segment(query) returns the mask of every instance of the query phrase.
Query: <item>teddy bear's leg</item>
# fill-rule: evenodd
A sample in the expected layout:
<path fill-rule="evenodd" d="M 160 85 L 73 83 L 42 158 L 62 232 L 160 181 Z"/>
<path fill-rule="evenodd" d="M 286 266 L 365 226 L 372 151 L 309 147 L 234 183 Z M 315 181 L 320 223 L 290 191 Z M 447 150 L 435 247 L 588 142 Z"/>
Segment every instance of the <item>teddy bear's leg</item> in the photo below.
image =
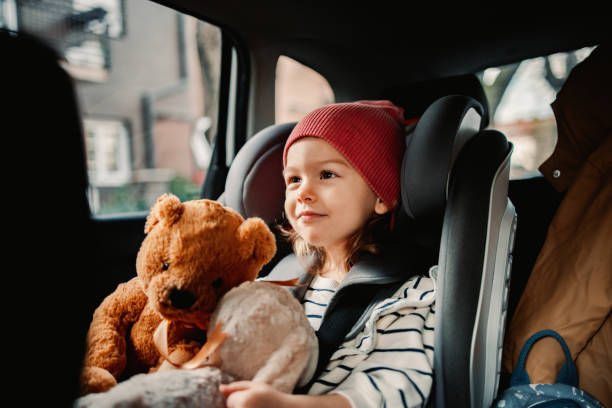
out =
<path fill-rule="evenodd" d="M 81 377 L 81 383 L 82 393 L 105 391 L 113 386 L 110 381 L 109 375 L 116 380 L 123 372 L 127 363 L 127 350 L 128 330 L 139 317 L 146 304 L 147 299 L 136 278 L 130 281 L 119 285 L 115 291 L 104 300 L 95 312 L 88 332 L 84 368 Z"/>
<path fill-rule="evenodd" d="M 288 337 L 284 345 L 273 353 L 263 367 L 254 376 L 253 381 L 260 381 L 271 385 L 277 389 L 284 392 L 292 392 L 310 357 L 310 350 L 307 350 L 303 347 L 296 347 L 296 344 L 303 343 L 303 337 L 296 334 Z"/>
<path fill-rule="evenodd" d="M 106 392 L 117 384 L 115 377 L 108 371 L 102 368 L 96 367 L 85 367 L 81 374 L 81 391 L 83 395 L 94 393 Z"/>

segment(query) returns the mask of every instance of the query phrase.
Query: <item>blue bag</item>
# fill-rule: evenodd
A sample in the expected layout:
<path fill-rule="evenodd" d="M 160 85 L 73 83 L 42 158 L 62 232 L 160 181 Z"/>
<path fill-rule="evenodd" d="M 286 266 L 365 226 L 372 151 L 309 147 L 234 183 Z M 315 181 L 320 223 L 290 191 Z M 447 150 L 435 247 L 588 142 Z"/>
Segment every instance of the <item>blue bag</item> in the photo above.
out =
<path fill-rule="evenodd" d="M 576 368 L 572 361 L 570 352 L 563 338 L 556 332 L 552 330 L 543 330 L 531 336 L 522 348 L 517 364 L 510 381 L 510 387 L 503 392 L 496 403 L 495 408 L 523 408 L 530 407 L 563 408 L 586 407 L 603 408 L 602 404 L 586 392 L 578 388 L 578 376 Z M 557 377 L 555 384 L 531 384 L 530 379 L 525 369 L 525 364 L 527 356 L 534 343 L 544 337 L 553 337 L 558 340 L 563 349 L 566 360 Z"/>

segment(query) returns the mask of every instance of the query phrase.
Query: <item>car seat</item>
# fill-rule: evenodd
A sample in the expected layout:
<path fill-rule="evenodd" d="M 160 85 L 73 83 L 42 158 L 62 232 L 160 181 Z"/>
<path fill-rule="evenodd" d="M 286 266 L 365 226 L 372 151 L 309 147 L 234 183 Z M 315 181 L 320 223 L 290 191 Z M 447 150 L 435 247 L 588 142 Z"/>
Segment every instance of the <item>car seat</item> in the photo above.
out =
<path fill-rule="evenodd" d="M 509 270 L 508 263 L 514 218 L 513 208 L 507 197 L 507 187 L 511 146 L 500 132 L 484 130 L 483 109 L 478 101 L 466 96 L 452 95 L 438 99 L 423 114 L 416 125 L 407 130 L 406 150 L 402 166 L 402 205 L 397 217 L 395 230 L 399 239 L 422 244 L 439 251 L 438 293 L 435 370 L 435 406 L 483 406 L 493 401 L 495 391 L 503 332 L 502 325 L 506 286 Z M 245 217 L 259 216 L 272 226 L 282 217 L 285 186 L 282 174 L 282 154 L 285 142 L 295 123 L 269 126 L 250 138 L 237 155 L 229 170 L 224 192 L 218 200 L 235 209 Z M 292 250 L 279 236 L 279 250 L 262 275 L 266 273 Z"/>
<path fill-rule="evenodd" d="M 424 213 L 417 213 L 417 218 L 427 216 L 429 211 L 433 211 L 433 218 L 443 210 L 438 266 L 438 293 L 436 309 L 437 317 L 435 336 L 435 406 L 489 407 L 497 394 L 501 365 L 501 357 L 516 218 L 514 207 L 508 198 L 508 181 L 512 146 L 500 132 L 486 129 L 464 137 L 460 127 L 449 159 L 447 153 L 438 159 L 437 183 L 429 181 L 426 185 L 435 185 L 439 191 L 428 193 L 432 197 L 418 206 L 413 197 L 419 198 L 418 179 L 426 177 L 417 173 L 412 183 L 403 182 L 403 203 L 409 213 L 422 208 Z M 460 106 L 459 98 L 441 98 L 430 107 L 417 125 L 412 143 L 407 149 L 405 162 L 416 168 L 403 171 L 415 173 L 419 170 L 417 160 L 432 160 L 441 150 L 431 139 L 449 132 L 444 121 L 431 120 L 431 130 L 426 125 L 430 117 L 444 115 L 444 110 L 456 103 Z M 446 200 L 439 199 L 445 194 Z"/>

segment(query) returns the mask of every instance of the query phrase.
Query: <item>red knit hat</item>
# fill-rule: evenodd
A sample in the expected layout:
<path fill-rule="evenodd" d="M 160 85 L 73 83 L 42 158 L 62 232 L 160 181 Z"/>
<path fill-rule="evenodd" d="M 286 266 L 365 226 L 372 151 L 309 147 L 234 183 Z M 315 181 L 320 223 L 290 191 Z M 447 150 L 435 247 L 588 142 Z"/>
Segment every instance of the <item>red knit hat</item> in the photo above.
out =
<path fill-rule="evenodd" d="M 286 166 L 288 149 L 297 140 L 303 137 L 318 137 L 328 142 L 346 158 L 361 175 L 380 199 L 390 208 L 394 208 L 399 199 L 400 189 L 399 175 L 404 149 L 404 113 L 403 109 L 386 100 L 378 101 L 359 101 L 351 103 L 342 103 L 327 105 L 313 111 L 304 117 L 293 129 L 285 145 L 282 164 Z"/>

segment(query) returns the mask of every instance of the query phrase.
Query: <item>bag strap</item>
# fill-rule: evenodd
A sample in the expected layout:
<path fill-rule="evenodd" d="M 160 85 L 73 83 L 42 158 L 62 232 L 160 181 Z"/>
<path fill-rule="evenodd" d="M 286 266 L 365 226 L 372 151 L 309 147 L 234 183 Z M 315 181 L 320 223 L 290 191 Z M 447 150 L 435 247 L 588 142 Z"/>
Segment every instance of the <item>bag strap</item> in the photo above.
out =
<path fill-rule="evenodd" d="M 526 359 L 529 352 L 535 343 L 539 340 L 546 337 L 553 337 L 559 342 L 564 352 L 566 361 L 559 372 L 555 383 L 561 383 L 576 387 L 578 386 L 578 376 L 576 368 L 572 360 L 570 351 L 562 336 L 553 330 L 547 329 L 538 332 L 532 335 L 526 342 L 522 349 L 516 366 L 510 381 L 510 386 L 524 385 L 532 383 L 525 368 Z"/>

